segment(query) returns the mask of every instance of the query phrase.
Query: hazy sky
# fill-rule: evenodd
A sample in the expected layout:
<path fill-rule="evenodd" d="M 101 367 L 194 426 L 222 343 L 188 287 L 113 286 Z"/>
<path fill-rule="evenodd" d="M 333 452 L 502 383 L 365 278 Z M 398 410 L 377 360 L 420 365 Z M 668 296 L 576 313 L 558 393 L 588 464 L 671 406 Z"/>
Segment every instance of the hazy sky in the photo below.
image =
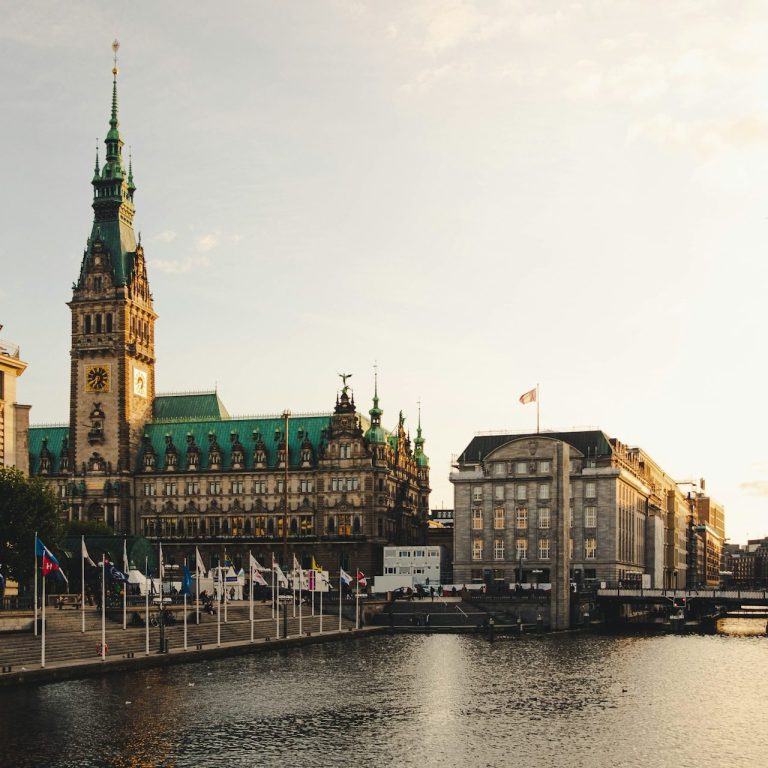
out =
<path fill-rule="evenodd" d="M 67 305 L 92 221 L 90 182 L 97 137 L 103 150 L 111 97 L 111 41 L 120 39 L 119 116 L 123 138 L 132 147 L 137 211 L 155 301 L 158 392 L 214 388 L 234 415 L 330 409 L 339 385 L 337 371 L 351 372 L 358 407 L 369 409 L 376 361 L 385 426 L 392 428 L 402 408 L 414 436 L 419 398 L 432 471 L 432 507 L 451 506 L 450 461 L 478 431 L 535 429 L 535 405 L 520 406 L 518 396 L 540 382 L 542 428 L 599 427 L 626 443 L 641 446 L 676 479 L 706 478 L 708 492 L 726 505 L 727 535 L 734 541 L 768 534 L 768 448 L 764 402 L 768 214 L 768 4 L 762 1 L 456 0 L 252 2 L 3 3 L 0 30 L 1 167 L 0 316 L 3 337 L 18 342 L 29 367 L 19 385 L 19 401 L 31 403 L 34 424 L 68 419 L 70 320 Z"/>

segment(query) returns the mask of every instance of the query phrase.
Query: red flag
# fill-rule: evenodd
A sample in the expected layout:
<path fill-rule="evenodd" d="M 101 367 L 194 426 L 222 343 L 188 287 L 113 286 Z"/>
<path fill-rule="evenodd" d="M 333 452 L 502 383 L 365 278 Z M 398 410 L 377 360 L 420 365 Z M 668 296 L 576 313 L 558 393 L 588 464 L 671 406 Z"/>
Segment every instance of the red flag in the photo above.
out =
<path fill-rule="evenodd" d="M 356 578 L 358 583 L 360 587 L 367 588 L 367 580 L 364 573 L 358 569 L 357 571 Z"/>
<path fill-rule="evenodd" d="M 55 571 L 59 571 L 60 567 L 58 563 L 54 558 L 50 557 L 47 550 L 43 553 L 42 562 L 42 572 L 43 576 L 47 576 L 51 573 Z"/>
<path fill-rule="evenodd" d="M 536 402 L 537 398 L 537 391 L 535 388 L 520 396 L 519 401 L 522 404 L 527 404 L 532 402 Z"/>

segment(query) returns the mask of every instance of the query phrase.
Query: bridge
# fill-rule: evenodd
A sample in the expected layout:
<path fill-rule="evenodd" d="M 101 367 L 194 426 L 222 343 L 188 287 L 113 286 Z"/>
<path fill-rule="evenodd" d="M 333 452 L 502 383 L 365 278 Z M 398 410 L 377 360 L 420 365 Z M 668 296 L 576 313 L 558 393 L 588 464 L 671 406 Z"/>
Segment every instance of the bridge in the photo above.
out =
<path fill-rule="evenodd" d="M 768 618 L 768 590 L 720 589 L 652 589 L 617 587 L 606 587 L 597 590 L 597 599 L 599 607 L 609 610 L 615 610 L 620 606 L 655 606 L 675 611 L 683 610 L 687 615 L 699 617 L 711 617 Z M 765 609 L 760 612 L 754 608 Z"/>

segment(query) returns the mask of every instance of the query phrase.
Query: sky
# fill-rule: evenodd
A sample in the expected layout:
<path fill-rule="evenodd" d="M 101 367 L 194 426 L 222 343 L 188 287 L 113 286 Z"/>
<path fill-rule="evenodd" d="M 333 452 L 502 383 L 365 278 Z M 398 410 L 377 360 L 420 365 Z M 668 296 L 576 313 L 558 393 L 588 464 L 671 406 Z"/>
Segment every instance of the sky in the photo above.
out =
<path fill-rule="evenodd" d="M 4 182 L 0 187 L 0 336 L 19 344 L 28 369 L 19 383 L 18 401 L 29 403 L 34 425 L 68 419 L 71 290 L 91 227 L 93 155 L 108 131 L 113 38 L 119 39 L 120 131 L 133 156 L 137 214 L 156 311 L 157 392 L 216 390 L 234 415 L 328 411 L 347 372 L 360 410 L 369 409 L 376 367 L 385 427 L 392 428 L 401 409 L 414 438 L 419 407 L 431 468 L 432 508 L 452 507 L 451 462 L 479 431 L 535 431 L 535 405 L 520 405 L 519 395 L 540 384 L 541 429 L 599 428 L 627 444 L 640 446 L 677 481 L 705 478 L 707 492 L 726 507 L 726 534 L 734 543 L 768 534 L 768 446 L 764 403 L 768 214 L 768 4 L 758 0 L 550 1 L 544 0 L 319 0 L 227 2 L 3 2 L 0 35 L 0 166 Z"/>

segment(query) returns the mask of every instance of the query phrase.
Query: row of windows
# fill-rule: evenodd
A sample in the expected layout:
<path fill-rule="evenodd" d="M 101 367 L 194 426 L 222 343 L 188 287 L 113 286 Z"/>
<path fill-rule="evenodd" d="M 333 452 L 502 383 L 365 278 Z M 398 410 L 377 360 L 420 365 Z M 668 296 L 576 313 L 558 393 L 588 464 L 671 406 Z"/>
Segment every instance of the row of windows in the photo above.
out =
<path fill-rule="evenodd" d="M 232 517 L 201 517 L 185 516 L 145 517 L 142 521 L 144 536 L 169 536 L 226 535 L 279 536 L 283 536 L 283 515 L 276 516 Z M 362 531 L 360 515 L 340 514 L 329 516 L 325 526 L 325 533 L 343 536 L 359 535 Z M 315 519 L 311 514 L 289 517 L 289 534 L 294 535 L 315 535 Z"/>
<path fill-rule="evenodd" d="M 314 481 L 310 479 L 303 479 L 294 484 L 293 488 L 289 488 L 290 492 L 309 493 L 314 493 Z M 224 483 L 220 480 L 210 480 L 207 486 L 208 495 L 222 495 L 224 491 Z M 179 487 L 176 482 L 169 481 L 162 484 L 162 495 L 167 496 L 178 496 Z M 187 480 L 184 486 L 187 495 L 200 495 L 201 484 L 199 480 Z M 245 494 L 245 482 L 241 480 L 232 480 L 229 486 L 229 494 Z M 252 482 L 252 493 L 258 495 L 267 493 L 267 481 L 258 480 Z M 158 486 L 153 483 L 143 483 L 143 496 L 157 496 Z M 275 492 L 279 494 L 284 492 L 284 481 L 281 479 L 276 482 Z M 354 488 L 350 487 L 349 490 L 357 490 L 360 482 L 354 477 Z"/>
<path fill-rule="evenodd" d="M 529 524 L 529 513 L 527 507 L 516 507 L 514 514 L 515 527 L 520 529 L 527 528 Z M 495 507 L 493 513 L 493 529 L 505 529 L 507 521 L 507 510 L 502 507 Z M 584 510 L 584 528 L 593 528 L 597 527 L 597 506 L 586 506 Z M 538 527 L 544 529 L 550 528 L 551 520 L 551 510 L 547 507 L 541 507 L 537 509 Z M 475 508 L 471 510 L 472 519 L 471 526 L 473 530 L 482 530 L 484 526 L 484 513 L 482 508 Z M 570 525 L 573 526 L 573 515 L 570 514 Z"/>
<path fill-rule="evenodd" d="M 104 315 L 98 313 L 93 316 L 89 314 L 84 316 L 83 332 L 86 334 L 94 333 L 99 334 L 103 332 L 111 333 L 113 329 L 113 317 L 111 312 Z"/>
<path fill-rule="evenodd" d="M 552 463 L 548 460 L 536 460 L 526 461 L 521 460 L 508 462 L 504 461 L 491 463 L 491 474 L 498 477 L 509 475 L 524 476 L 538 474 L 550 474 L 552 471 Z M 580 471 L 582 463 L 580 459 L 571 459 L 569 465 L 570 473 L 576 473 Z M 586 466 L 591 467 L 595 467 L 595 461 L 592 459 L 586 459 Z"/>
<path fill-rule="evenodd" d="M 593 537 L 584 539 L 584 559 L 595 559 L 597 555 L 597 540 Z M 519 561 L 528 558 L 528 539 L 517 539 L 515 543 L 515 559 Z M 497 538 L 492 541 L 493 560 L 503 560 L 505 556 L 505 543 L 503 539 Z M 546 538 L 539 538 L 538 543 L 538 559 L 550 559 L 550 540 Z M 472 543 L 472 560 L 482 560 L 484 556 L 484 541 L 476 538 Z M 571 557 L 573 557 L 573 539 L 570 540 Z"/>
<path fill-rule="evenodd" d="M 540 483 L 533 486 L 519 483 L 514 486 L 513 497 L 517 500 L 527 500 L 529 496 L 537 498 L 541 500 L 547 500 L 551 498 L 551 483 Z M 584 483 L 584 498 L 589 499 L 595 499 L 597 495 L 596 481 L 588 481 Z M 493 498 L 496 502 L 505 500 L 507 486 L 498 484 L 493 486 Z M 472 486 L 472 502 L 478 503 L 483 501 L 484 493 L 484 488 L 480 485 Z M 572 499 L 574 495 L 574 486 L 570 485 L 570 495 Z M 529 495 L 529 487 L 534 488 L 533 492 Z"/>

